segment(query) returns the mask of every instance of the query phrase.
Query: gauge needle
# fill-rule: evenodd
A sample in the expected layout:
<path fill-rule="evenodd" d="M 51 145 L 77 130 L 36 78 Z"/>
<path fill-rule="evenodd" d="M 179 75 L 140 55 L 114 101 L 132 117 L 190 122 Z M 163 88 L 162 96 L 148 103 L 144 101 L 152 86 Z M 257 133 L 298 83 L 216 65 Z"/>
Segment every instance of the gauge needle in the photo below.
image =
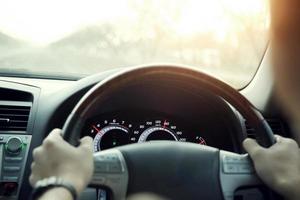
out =
<path fill-rule="evenodd" d="M 98 132 L 100 132 L 100 131 L 97 127 L 93 125 L 92 127 Z"/>

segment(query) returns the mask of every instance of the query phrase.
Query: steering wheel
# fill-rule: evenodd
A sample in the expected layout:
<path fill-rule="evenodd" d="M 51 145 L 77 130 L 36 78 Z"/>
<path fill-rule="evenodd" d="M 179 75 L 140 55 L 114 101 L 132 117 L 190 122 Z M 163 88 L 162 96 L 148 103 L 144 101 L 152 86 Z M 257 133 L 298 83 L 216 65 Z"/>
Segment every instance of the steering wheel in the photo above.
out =
<path fill-rule="evenodd" d="M 242 155 L 205 146 L 187 143 L 163 141 L 138 144 L 131 144 L 95 153 L 94 158 L 95 169 L 91 185 L 97 187 L 105 187 L 110 189 L 114 199 L 120 200 L 131 194 L 142 192 L 152 192 L 173 199 L 221 199 L 232 200 L 236 189 L 241 187 L 261 185 L 261 183 L 255 174 L 253 166 L 247 154 Z M 128 86 L 159 81 L 167 85 L 177 85 L 196 93 L 205 91 L 222 98 L 238 110 L 241 115 L 256 129 L 256 137 L 259 144 L 265 147 L 271 146 L 275 141 L 272 131 L 261 114 L 255 110 L 251 103 L 237 91 L 228 85 L 221 81 L 195 69 L 182 66 L 173 66 L 144 66 L 126 70 L 107 78 L 96 85 L 80 100 L 69 116 L 63 128 L 64 139 L 75 146 L 78 142 L 81 131 L 86 120 L 95 105 L 100 105 L 104 100 L 108 100 L 117 91 Z"/>

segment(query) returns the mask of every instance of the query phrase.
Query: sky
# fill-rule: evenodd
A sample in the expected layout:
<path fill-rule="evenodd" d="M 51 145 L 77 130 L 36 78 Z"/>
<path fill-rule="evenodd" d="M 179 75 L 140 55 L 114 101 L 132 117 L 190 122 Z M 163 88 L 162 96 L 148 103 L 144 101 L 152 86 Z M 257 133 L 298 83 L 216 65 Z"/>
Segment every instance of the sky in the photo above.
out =
<path fill-rule="evenodd" d="M 79 29 L 92 24 L 99 24 L 121 18 L 125 16 L 135 18 L 134 14 L 128 4 L 125 0 L 34 0 L 0 0 L 0 31 L 4 33 L 37 45 L 45 45 L 61 38 Z M 175 24 L 174 28 L 179 34 L 188 35 L 195 32 L 199 32 L 210 29 L 216 32 L 220 32 L 220 38 L 224 37 L 225 33 L 235 28 L 235 24 L 231 24 L 223 20 L 221 4 L 217 1 L 209 0 L 178 0 L 188 2 L 182 7 L 183 12 L 187 14 L 181 16 Z M 263 0 L 221 0 L 222 5 L 240 14 L 250 13 L 254 14 L 261 11 L 263 7 Z M 177 2 L 175 0 L 171 0 L 172 4 Z"/>

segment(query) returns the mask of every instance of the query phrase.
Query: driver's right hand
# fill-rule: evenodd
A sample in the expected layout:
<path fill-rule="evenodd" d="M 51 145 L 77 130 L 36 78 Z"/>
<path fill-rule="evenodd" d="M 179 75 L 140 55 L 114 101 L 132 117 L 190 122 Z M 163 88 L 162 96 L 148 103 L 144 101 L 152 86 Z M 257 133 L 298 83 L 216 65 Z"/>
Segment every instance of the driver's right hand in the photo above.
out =
<path fill-rule="evenodd" d="M 258 175 L 265 184 L 275 191 L 283 196 L 288 200 L 300 200 L 300 189 L 299 191 L 300 183 L 300 152 L 298 144 L 294 140 L 286 138 L 276 135 L 277 142 L 269 148 L 264 148 L 259 145 L 255 140 L 247 138 L 243 143 L 245 150 L 248 152 L 254 163 L 255 168 Z"/>

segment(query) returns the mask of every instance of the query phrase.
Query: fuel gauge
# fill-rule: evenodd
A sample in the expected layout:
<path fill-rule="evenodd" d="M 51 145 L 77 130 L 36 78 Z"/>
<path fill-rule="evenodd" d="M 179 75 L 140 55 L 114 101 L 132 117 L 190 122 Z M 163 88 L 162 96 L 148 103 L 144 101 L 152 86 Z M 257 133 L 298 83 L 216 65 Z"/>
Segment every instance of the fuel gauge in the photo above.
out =
<path fill-rule="evenodd" d="M 196 143 L 202 145 L 207 145 L 207 144 L 206 140 L 202 137 L 200 136 L 196 136 Z"/>

